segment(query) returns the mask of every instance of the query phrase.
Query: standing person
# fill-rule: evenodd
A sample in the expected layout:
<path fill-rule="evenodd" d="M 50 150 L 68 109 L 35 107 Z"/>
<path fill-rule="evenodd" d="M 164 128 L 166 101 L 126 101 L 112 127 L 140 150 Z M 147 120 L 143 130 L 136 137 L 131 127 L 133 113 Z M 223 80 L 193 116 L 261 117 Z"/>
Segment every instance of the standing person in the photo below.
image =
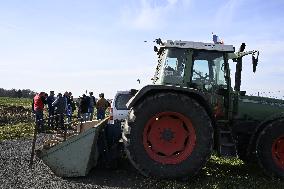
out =
<path fill-rule="evenodd" d="M 76 104 L 72 95 L 70 96 L 71 110 L 71 115 L 73 115 L 73 113 L 76 109 Z"/>
<path fill-rule="evenodd" d="M 43 97 L 42 97 L 44 105 L 48 104 L 47 103 L 48 94 L 46 92 Z"/>
<path fill-rule="evenodd" d="M 87 96 L 84 94 L 83 93 L 82 99 L 80 101 L 80 110 L 81 116 L 83 120 L 83 121 L 87 121 L 88 115 L 88 103 Z"/>
<path fill-rule="evenodd" d="M 91 121 L 93 120 L 94 108 L 96 105 L 96 100 L 94 96 L 93 97 L 93 92 L 88 93 L 90 94 L 88 102 L 88 111 L 89 115 L 88 116 L 88 120 Z"/>
<path fill-rule="evenodd" d="M 52 106 L 52 104 L 55 100 L 54 93 L 54 91 L 50 91 L 50 95 L 47 97 L 46 102 L 47 100 L 48 110 L 48 126 L 50 129 L 54 129 L 54 117 L 55 113 L 54 110 L 54 106 Z"/>
<path fill-rule="evenodd" d="M 36 123 L 38 131 L 40 132 L 44 132 L 44 124 L 43 117 L 44 101 L 44 97 L 45 93 L 43 92 L 38 93 L 40 94 L 36 94 L 36 95 L 33 99 L 33 108 L 35 115 L 36 119 Z"/>
<path fill-rule="evenodd" d="M 67 93 L 69 92 L 65 92 L 64 97 L 65 95 L 67 107 L 66 111 L 67 119 L 68 124 L 69 123 L 71 123 L 72 119 L 72 110 L 73 112 L 72 107 L 71 97 L 72 93 L 71 92 Z"/>
<path fill-rule="evenodd" d="M 76 105 L 78 109 L 77 116 L 79 119 L 81 116 L 81 109 L 80 105 L 81 107 L 81 102 L 82 98 L 80 95 L 76 101 Z"/>
<path fill-rule="evenodd" d="M 63 96 L 64 100 L 65 100 L 66 106 L 67 108 L 69 101 L 69 93 L 66 91 Z"/>
<path fill-rule="evenodd" d="M 65 97 L 63 97 L 61 93 L 59 93 L 56 100 L 52 103 L 52 105 L 55 109 L 56 119 L 55 118 L 57 125 L 57 127 L 63 129 L 64 127 L 64 115 L 66 111 L 66 101 Z"/>
<path fill-rule="evenodd" d="M 91 118 L 89 117 L 90 116 L 90 113 L 89 113 L 89 106 L 90 106 L 90 97 L 85 95 L 86 102 L 88 110 L 87 110 L 87 117 L 86 118 L 88 120 Z M 87 92 L 87 91 L 86 91 Z M 86 94 L 87 94 L 87 93 Z"/>
<path fill-rule="evenodd" d="M 100 119 L 104 119 L 105 117 L 105 112 L 108 107 L 108 103 L 107 101 L 104 97 L 104 93 L 101 93 L 99 96 L 100 98 L 97 102 L 96 106 L 97 110 L 97 117 L 98 121 Z"/>

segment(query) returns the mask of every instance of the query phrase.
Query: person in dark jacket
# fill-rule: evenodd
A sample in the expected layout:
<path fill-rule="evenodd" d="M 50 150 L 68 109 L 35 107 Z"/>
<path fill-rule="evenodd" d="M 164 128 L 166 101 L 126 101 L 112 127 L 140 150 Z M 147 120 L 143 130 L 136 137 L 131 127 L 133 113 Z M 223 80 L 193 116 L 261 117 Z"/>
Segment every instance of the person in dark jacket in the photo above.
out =
<path fill-rule="evenodd" d="M 72 121 L 72 117 L 74 112 L 76 109 L 76 104 L 75 103 L 71 92 L 69 92 L 70 97 L 69 95 L 70 101 L 69 109 L 70 119 L 70 123 Z"/>
<path fill-rule="evenodd" d="M 72 104 L 71 97 L 72 93 L 70 92 L 65 92 L 64 96 L 67 102 L 66 114 L 67 118 L 67 122 L 70 123 L 71 123 L 72 119 L 73 110 L 72 108 Z"/>
<path fill-rule="evenodd" d="M 80 102 L 80 106 L 81 116 L 83 120 L 83 121 L 87 121 L 88 115 L 88 102 L 87 98 L 85 94 L 84 93 Z"/>
<path fill-rule="evenodd" d="M 75 102 L 76 106 L 78 109 L 77 114 L 77 118 L 81 118 L 81 102 L 82 98 L 80 95 L 77 100 Z"/>
<path fill-rule="evenodd" d="M 88 97 L 88 120 L 91 121 L 93 120 L 94 108 L 96 105 L 96 100 L 94 96 L 93 97 L 93 92 L 88 93 L 91 95 Z"/>
<path fill-rule="evenodd" d="M 50 91 L 50 95 L 48 96 L 46 100 L 48 107 L 48 124 L 49 128 L 54 129 L 54 114 L 55 116 L 54 106 L 52 106 L 52 104 L 55 100 L 54 93 L 54 91 Z"/>
<path fill-rule="evenodd" d="M 55 118 L 57 125 L 58 128 L 62 128 L 63 130 L 64 126 L 64 115 L 66 111 L 67 106 L 67 102 L 65 98 L 63 97 L 61 93 L 59 93 L 56 100 L 52 103 L 52 105 L 55 109 L 56 119 Z"/>

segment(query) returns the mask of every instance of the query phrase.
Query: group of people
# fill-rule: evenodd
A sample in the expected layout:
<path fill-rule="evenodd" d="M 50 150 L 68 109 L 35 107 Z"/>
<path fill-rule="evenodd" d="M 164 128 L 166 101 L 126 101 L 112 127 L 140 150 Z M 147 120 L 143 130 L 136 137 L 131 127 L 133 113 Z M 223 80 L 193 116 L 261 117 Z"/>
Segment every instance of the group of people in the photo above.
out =
<path fill-rule="evenodd" d="M 64 117 L 66 114 L 67 120 L 67 122 L 71 122 L 73 112 L 76 108 L 75 104 L 73 100 L 73 97 L 71 92 L 65 92 L 63 96 L 62 93 L 58 93 L 57 97 L 55 97 L 55 95 L 54 91 L 50 91 L 50 92 L 49 96 L 47 93 L 43 92 L 36 94 L 33 100 L 33 106 L 32 104 L 33 111 L 35 115 L 38 126 L 39 131 L 44 131 L 44 125 L 43 116 L 44 106 L 47 105 L 48 109 L 48 127 L 51 129 L 55 129 L 55 123 L 57 127 L 63 128 L 64 126 Z"/>
<path fill-rule="evenodd" d="M 78 117 L 82 117 L 83 121 L 88 121 L 88 120 L 92 121 L 93 119 L 94 111 L 96 107 L 97 113 L 97 120 L 104 119 L 105 117 L 105 112 L 108 107 L 110 107 L 110 103 L 104 98 L 104 93 L 99 94 L 99 98 L 96 102 L 96 98 L 93 96 L 93 92 L 90 92 L 88 96 L 84 94 L 83 93 L 82 97 L 79 97 L 78 104 Z"/>
<path fill-rule="evenodd" d="M 98 96 L 100 97 L 97 101 L 92 92 L 91 91 L 87 97 L 84 93 L 82 97 L 79 97 L 78 101 L 75 103 L 71 92 L 65 92 L 62 96 L 62 93 L 58 93 L 56 98 L 54 91 L 50 91 L 49 95 L 44 92 L 37 93 L 33 99 L 32 109 L 35 115 L 36 120 L 38 127 L 39 132 L 43 132 L 45 130 L 44 126 L 43 115 L 43 111 L 46 104 L 48 108 L 48 129 L 55 129 L 55 125 L 58 128 L 64 128 L 64 117 L 66 116 L 67 123 L 71 123 L 73 114 L 76 109 L 76 104 L 78 108 L 78 118 L 80 118 L 84 121 L 93 121 L 94 111 L 96 107 L 97 113 L 97 119 L 105 119 L 105 112 L 108 107 L 110 107 L 110 103 L 104 98 L 104 94 L 102 93 Z"/>

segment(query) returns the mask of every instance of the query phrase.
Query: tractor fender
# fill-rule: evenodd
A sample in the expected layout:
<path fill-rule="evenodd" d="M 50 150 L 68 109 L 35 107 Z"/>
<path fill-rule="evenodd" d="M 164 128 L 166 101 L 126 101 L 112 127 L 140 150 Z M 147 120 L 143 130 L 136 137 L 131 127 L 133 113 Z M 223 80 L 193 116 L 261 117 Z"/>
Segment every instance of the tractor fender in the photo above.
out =
<path fill-rule="evenodd" d="M 252 154 L 256 151 L 255 150 L 257 139 L 259 135 L 263 130 L 264 129 L 271 123 L 278 120 L 283 119 L 284 119 L 284 112 L 279 113 L 275 114 L 274 114 L 270 116 L 261 122 L 259 124 L 255 129 L 250 139 L 248 147 L 248 155 L 254 155 Z"/>
<path fill-rule="evenodd" d="M 129 109 L 134 106 L 135 106 L 144 99 L 148 96 L 151 95 L 164 92 L 174 92 L 187 95 L 193 98 L 201 104 L 205 109 L 212 121 L 214 120 L 213 117 L 213 111 L 211 107 L 210 107 L 205 95 L 201 92 L 195 89 L 183 87 L 168 85 L 149 85 L 145 86 L 137 92 L 135 96 L 130 99 L 127 104 L 126 104 Z"/>

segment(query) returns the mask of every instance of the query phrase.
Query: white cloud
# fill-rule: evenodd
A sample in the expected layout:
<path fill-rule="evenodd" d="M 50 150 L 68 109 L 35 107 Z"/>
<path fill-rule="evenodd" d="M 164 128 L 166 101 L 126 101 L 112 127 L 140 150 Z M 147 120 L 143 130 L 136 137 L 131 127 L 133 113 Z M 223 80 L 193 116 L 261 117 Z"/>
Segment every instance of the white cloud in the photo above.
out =
<path fill-rule="evenodd" d="M 136 29 L 149 30 L 155 29 L 163 27 L 166 21 L 167 21 L 167 17 L 170 16 L 171 11 L 177 11 L 177 5 L 179 2 L 179 0 L 163 0 L 159 1 L 147 0 L 140 0 L 138 6 L 128 6 L 124 7 L 122 14 L 122 22 L 126 25 L 130 26 Z M 190 0 L 181 0 L 180 2 L 185 6 L 189 6 L 190 2 Z"/>
<path fill-rule="evenodd" d="M 237 11 L 241 4 L 242 4 L 243 0 L 228 0 L 227 2 L 220 6 L 216 13 L 215 17 L 215 21 L 214 23 L 215 29 L 223 30 L 224 29 L 229 27 L 234 24 L 234 20 L 236 11 Z"/>

